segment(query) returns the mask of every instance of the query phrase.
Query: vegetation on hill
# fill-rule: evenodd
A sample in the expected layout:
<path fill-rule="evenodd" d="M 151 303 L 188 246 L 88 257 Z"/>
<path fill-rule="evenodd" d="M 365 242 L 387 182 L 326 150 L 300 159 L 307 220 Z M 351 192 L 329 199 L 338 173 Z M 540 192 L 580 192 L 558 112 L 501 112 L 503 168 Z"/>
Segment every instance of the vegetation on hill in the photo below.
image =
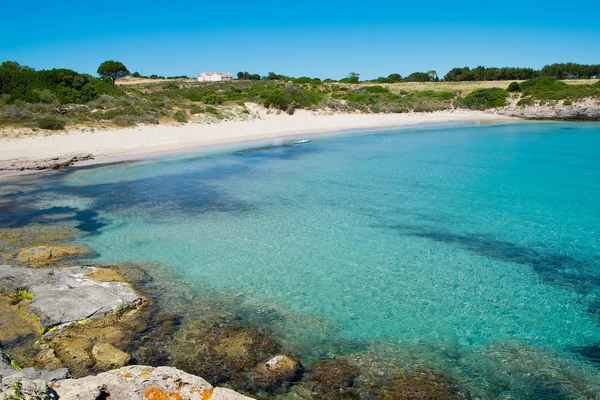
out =
<path fill-rule="evenodd" d="M 535 70 L 531 68 L 487 68 L 483 66 L 479 66 L 473 69 L 468 67 L 454 68 L 447 73 L 444 77 L 444 81 L 484 81 L 507 80 L 526 80 L 544 76 L 549 76 L 558 79 L 588 79 L 594 77 L 600 76 L 600 64 L 586 65 L 572 63 L 545 65 L 541 70 Z"/>
<path fill-rule="evenodd" d="M 370 82 L 359 82 L 358 73 L 352 73 L 339 82 L 307 77 L 294 78 L 271 73 L 264 79 L 256 79 L 257 74 L 240 72 L 241 80 L 228 82 L 201 82 L 184 78 L 168 80 L 134 83 L 112 87 L 112 77 L 98 78 L 66 69 L 37 70 L 9 61 L 0 64 L 0 126 L 28 127 L 34 129 L 60 130 L 73 125 L 84 125 L 90 127 L 115 126 L 131 126 L 140 123 L 151 124 L 232 118 L 247 118 L 250 111 L 245 104 L 253 103 L 278 112 L 294 113 L 297 109 L 326 110 L 348 112 L 384 113 L 424 112 L 457 108 L 464 108 L 481 110 L 506 105 L 510 95 L 520 100 L 519 105 L 529 105 L 541 102 L 564 100 L 569 102 L 586 97 L 600 97 L 600 84 L 568 84 L 551 77 L 535 77 L 520 83 L 501 83 L 501 88 L 485 87 L 469 84 L 455 84 L 440 82 L 435 71 L 411 74 L 405 78 L 396 73 Z"/>

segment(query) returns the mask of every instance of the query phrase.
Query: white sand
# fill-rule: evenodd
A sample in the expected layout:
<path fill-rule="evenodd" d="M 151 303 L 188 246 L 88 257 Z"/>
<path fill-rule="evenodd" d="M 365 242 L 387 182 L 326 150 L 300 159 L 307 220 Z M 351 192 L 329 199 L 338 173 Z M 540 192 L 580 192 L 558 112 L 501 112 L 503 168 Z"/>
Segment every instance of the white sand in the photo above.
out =
<path fill-rule="evenodd" d="M 0 139 L 0 170 L 12 169 L 16 166 L 23 165 L 28 169 L 27 163 L 54 158 L 63 158 L 75 155 L 91 154 L 96 158 L 95 162 L 103 162 L 103 156 L 121 156 L 121 159 L 130 158 L 142 158 L 149 153 L 183 151 L 205 147 L 258 141 L 295 139 L 303 135 L 310 137 L 318 134 L 352 130 L 398 127 L 428 123 L 484 122 L 514 121 L 514 118 L 482 112 L 457 110 L 428 113 L 390 114 L 342 114 L 322 115 L 301 109 L 291 116 L 284 114 L 267 114 L 262 110 L 258 110 L 262 118 L 248 121 L 229 121 L 216 124 L 200 124 L 143 126 L 133 128 L 83 132 L 77 131 L 47 136 L 36 136 L 11 139 Z"/>

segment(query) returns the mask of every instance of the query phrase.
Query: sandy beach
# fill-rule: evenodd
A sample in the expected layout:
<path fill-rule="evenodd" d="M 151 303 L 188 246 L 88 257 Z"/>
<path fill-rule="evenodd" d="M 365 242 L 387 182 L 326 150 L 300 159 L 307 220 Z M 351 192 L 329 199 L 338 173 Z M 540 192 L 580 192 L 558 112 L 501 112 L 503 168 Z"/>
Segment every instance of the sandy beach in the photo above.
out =
<path fill-rule="evenodd" d="M 410 126 L 419 124 L 468 123 L 486 123 L 515 121 L 519 119 L 484 112 L 461 110 L 444 111 L 429 113 L 385 114 L 326 114 L 300 110 L 291 116 L 284 113 L 278 114 L 269 114 L 263 109 L 256 109 L 257 119 L 243 121 L 226 121 L 215 124 L 197 124 L 141 126 L 131 128 L 89 131 L 77 130 L 49 135 L 23 136 L 16 138 L 0 139 L 0 171 L 12 171 L 35 170 L 54 168 L 90 158 L 86 164 L 107 162 L 117 160 L 144 158 L 152 154 L 162 153 L 183 152 L 212 147 L 224 146 L 270 140 L 274 143 L 289 140 L 352 130 L 361 130 Z"/>

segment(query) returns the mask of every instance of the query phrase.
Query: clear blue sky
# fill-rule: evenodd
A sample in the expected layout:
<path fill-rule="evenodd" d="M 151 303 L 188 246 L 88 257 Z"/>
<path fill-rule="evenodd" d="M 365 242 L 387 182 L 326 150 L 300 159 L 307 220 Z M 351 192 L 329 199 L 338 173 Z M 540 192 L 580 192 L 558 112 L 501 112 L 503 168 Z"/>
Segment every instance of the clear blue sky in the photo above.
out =
<path fill-rule="evenodd" d="M 523 66 L 536 68 L 555 62 L 600 63 L 600 5 L 597 0 L 584 0 L 569 2 L 513 0 L 491 2 L 483 0 L 401 2 L 384 0 L 376 2 L 332 1 L 277 1 L 251 2 L 196 1 L 164 2 L 129 0 L 115 3 L 70 1 L 6 1 L 0 2 L 2 25 L 0 37 L 0 60 L 14 60 L 37 69 L 63 67 L 94 74 L 99 64 L 108 59 L 121 60 L 131 71 L 163 75 L 195 75 L 198 70 L 236 72 L 242 70 L 265 75 L 270 71 L 285 75 L 341 78 L 351 71 L 360 73 L 363 80 L 398 72 L 404 76 L 412 72 L 434 69 L 442 76 L 451 68 L 457 66 Z"/>

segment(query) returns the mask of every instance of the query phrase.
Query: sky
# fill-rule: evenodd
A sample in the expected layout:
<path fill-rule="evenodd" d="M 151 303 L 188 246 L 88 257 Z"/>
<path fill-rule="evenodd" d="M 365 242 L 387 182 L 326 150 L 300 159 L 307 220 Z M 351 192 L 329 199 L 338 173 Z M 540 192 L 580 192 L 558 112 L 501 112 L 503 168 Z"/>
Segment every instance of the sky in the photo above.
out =
<path fill-rule="evenodd" d="M 571 3 L 547 1 L 508 0 L 501 2 L 474 0 L 413 2 L 383 0 L 378 2 L 338 1 L 271 1 L 255 2 L 183 1 L 165 2 L 129 0 L 117 3 L 33 0 L 28 2 L 0 1 L 0 61 L 12 60 L 36 69 L 67 68 L 94 75 L 101 62 L 112 59 L 123 62 L 131 72 L 172 76 L 184 75 L 193 76 L 202 71 L 238 72 L 243 71 L 265 75 L 271 71 L 284 75 L 340 79 L 350 72 L 360 73 L 361 79 L 371 79 L 395 73 L 405 76 L 413 72 L 436 70 L 441 77 L 453 67 L 514 66 L 538 68 L 555 62 L 600 63 L 600 3 L 596 0 L 582 0 Z"/>

